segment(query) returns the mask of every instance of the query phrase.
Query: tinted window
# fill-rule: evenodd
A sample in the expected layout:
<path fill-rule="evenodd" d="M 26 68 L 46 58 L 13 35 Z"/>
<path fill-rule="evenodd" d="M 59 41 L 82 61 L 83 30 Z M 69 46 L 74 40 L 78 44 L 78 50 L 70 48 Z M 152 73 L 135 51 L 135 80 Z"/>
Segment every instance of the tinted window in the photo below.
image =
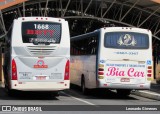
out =
<path fill-rule="evenodd" d="M 23 43 L 33 43 L 34 41 L 41 42 L 57 43 L 60 43 L 61 37 L 61 24 L 57 23 L 47 22 L 23 22 L 22 25 L 22 35 Z"/>
<path fill-rule="evenodd" d="M 111 33 L 106 33 L 105 36 L 104 41 L 104 45 L 106 48 L 110 48 L 125 49 L 145 49 L 149 48 L 149 36 L 146 34 L 139 33 L 129 32 L 109 32 Z"/>
<path fill-rule="evenodd" d="M 71 55 L 96 55 L 98 47 L 98 36 L 90 36 L 92 37 L 88 37 L 76 40 L 75 41 L 71 41 Z"/>

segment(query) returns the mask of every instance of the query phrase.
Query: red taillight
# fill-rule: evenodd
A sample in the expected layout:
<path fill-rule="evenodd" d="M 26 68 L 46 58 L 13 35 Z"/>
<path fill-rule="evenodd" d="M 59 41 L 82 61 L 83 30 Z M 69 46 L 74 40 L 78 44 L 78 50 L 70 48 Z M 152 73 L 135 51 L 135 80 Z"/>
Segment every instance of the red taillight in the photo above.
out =
<path fill-rule="evenodd" d="M 104 71 L 104 69 L 102 68 L 97 69 L 100 71 Z"/>
<path fill-rule="evenodd" d="M 148 73 L 152 73 L 152 71 L 150 70 L 148 70 Z"/>
<path fill-rule="evenodd" d="M 17 80 L 17 69 L 15 60 L 13 58 L 12 63 L 12 80 Z"/>
<path fill-rule="evenodd" d="M 147 74 L 148 77 L 151 77 L 151 74 Z"/>
<path fill-rule="evenodd" d="M 98 73 L 98 75 L 102 75 L 98 77 L 100 78 L 98 79 L 102 79 L 105 78 L 101 76 L 104 75 L 104 65 L 103 64 L 99 64 Z"/>
<path fill-rule="evenodd" d="M 152 66 L 148 66 L 147 69 L 148 67 L 147 72 L 147 77 L 152 77 Z"/>
<path fill-rule="evenodd" d="M 70 68 L 69 63 L 70 65 L 70 61 L 68 60 L 65 67 L 64 80 L 69 80 L 70 74 L 69 75 L 70 71 L 69 73 Z"/>
<path fill-rule="evenodd" d="M 104 75 L 104 72 L 98 72 L 99 75 Z"/>

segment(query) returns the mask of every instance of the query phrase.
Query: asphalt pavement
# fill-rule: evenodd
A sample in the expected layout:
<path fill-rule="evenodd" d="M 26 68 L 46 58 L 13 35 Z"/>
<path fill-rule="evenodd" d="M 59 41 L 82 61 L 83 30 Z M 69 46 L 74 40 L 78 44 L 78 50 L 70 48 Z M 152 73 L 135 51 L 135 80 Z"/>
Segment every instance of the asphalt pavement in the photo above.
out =
<path fill-rule="evenodd" d="M 132 94 L 144 97 L 157 100 L 160 100 L 160 84 L 155 81 L 154 80 L 151 84 L 151 86 L 150 90 L 141 90 L 133 91 Z"/>
<path fill-rule="evenodd" d="M 148 99 L 160 100 L 160 84 L 158 83 L 154 80 L 155 81 L 152 81 L 151 85 L 151 89 L 149 90 L 140 90 L 132 91 L 132 94 L 135 95 L 143 97 L 150 98 Z M 0 82 L 0 87 L 4 87 L 5 86 L 1 83 L 3 82 Z"/>
<path fill-rule="evenodd" d="M 103 90 L 97 91 L 91 91 L 89 95 L 83 95 L 80 88 L 78 87 L 71 87 L 71 89 L 65 90 L 60 92 L 60 96 L 56 97 L 50 97 L 50 95 L 43 92 L 22 92 L 20 91 L 16 93 L 16 95 L 11 97 L 6 94 L 4 87 L 4 85 L 0 84 L 0 113 L 4 113 L 4 111 L 1 112 L 1 107 L 5 106 L 10 107 L 12 106 L 10 113 L 17 113 L 16 110 L 19 109 L 15 107 L 41 107 L 43 112 L 41 113 L 43 113 L 47 114 L 49 111 L 53 113 L 52 111 L 60 111 L 66 113 L 68 112 L 66 111 L 70 111 L 69 114 L 75 113 L 75 111 L 79 111 L 84 114 L 85 114 L 85 111 L 90 112 L 88 111 L 93 111 L 90 113 L 101 113 L 107 111 L 107 114 L 108 114 L 108 111 L 113 111 L 120 114 L 122 110 L 123 114 L 125 114 L 124 110 L 130 113 L 132 112 L 127 110 L 130 108 L 137 107 L 142 109 L 142 108 L 146 107 L 156 109 L 158 109 L 157 114 L 160 109 L 159 107 L 160 101 L 155 99 L 147 98 L 143 96 L 139 96 L 134 94 L 129 95 L 128 97 L 122 98 L 117 95 L 114 91 L 107 90 L 101 91 Z M 31 112 L 23 112 L 26 113 L 33 113 Z M 45 113 L 45 107 L 47 111 Z M 145 110 L 145 114 L 148 114 Z M 42 112 L 38 112 L 38 114 L 42 114 L 40 113 Z M 143 114 L 142 112 L 141 110 L 141 114 Z M 154 86 L 156 89 L 157 87 Z M 137 110 L 136 113 L 138 112 Z M 17 112 L 20 113 L 22 112 Z M 60 112 L 55 112 L 58 113 Z"/>

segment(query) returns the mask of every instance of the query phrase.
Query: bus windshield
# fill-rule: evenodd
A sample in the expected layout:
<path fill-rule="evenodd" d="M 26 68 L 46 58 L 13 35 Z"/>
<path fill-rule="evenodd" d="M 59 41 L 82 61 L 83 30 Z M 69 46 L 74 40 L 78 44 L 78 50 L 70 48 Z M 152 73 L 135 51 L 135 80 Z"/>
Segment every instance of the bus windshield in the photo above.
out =
<path fill-rule="evenodd" d="M 61 39 L 61 25 L 60 23 L 46 22 L 22 22 L 22 37 L 23 43 L 35 43 L 33 42 L 41 43 L 46 42 L 51 43 L 55 43 L 59 44 Z"/>
<path fill-rule="evenodd" d="M 146 34 L 141 33 L 129 32 L 108 32 L 110 33 L 105 33 L 104 40 L 104 46 L 107 48 L 125 49 L 148 49 L 149 47 L 149 36 Z"/>

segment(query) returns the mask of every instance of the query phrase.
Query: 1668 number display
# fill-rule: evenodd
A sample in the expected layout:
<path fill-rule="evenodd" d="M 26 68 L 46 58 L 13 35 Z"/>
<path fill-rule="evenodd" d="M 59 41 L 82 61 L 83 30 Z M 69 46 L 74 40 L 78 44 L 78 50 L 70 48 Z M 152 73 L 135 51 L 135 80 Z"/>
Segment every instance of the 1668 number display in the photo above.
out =
<path fill-rule="evenodd" d="M 49 25 L 47 24 L 34 24 L 35 29 L 49 29 Z"/>

